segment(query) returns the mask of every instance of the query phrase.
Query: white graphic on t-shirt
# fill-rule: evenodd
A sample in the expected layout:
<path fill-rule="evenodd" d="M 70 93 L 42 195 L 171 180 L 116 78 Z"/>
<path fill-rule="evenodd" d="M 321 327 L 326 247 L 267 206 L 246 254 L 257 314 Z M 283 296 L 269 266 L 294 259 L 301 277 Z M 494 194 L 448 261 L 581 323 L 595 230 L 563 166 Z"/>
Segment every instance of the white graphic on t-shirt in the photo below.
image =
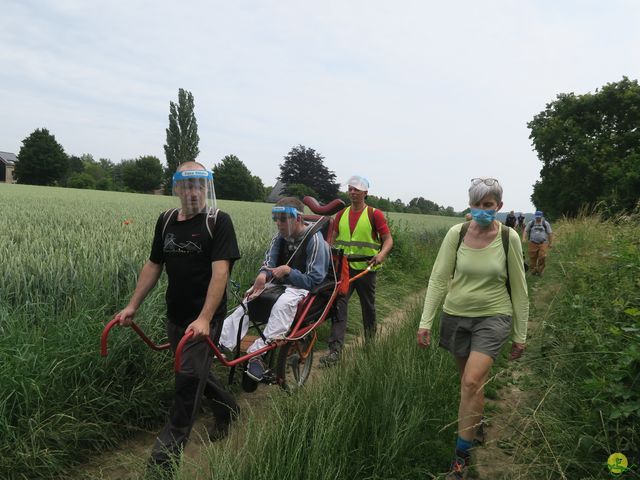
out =
<path fill-rule="evenodd" d="M 175 241 L 175 234 L 171 233 L 168 233 L 165 238 L 163 250 L 166 253 L 202 253 L 202 247 L 200 244 L 190 241 L 179 243 Z"/>

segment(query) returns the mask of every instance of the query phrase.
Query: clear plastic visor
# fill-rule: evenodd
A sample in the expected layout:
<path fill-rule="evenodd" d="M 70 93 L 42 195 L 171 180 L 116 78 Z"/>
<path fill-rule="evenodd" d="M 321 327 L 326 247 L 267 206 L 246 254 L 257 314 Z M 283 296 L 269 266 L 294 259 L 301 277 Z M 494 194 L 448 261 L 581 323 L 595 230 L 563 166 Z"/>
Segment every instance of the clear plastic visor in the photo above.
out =
<path fill-rule="evenodd" d="M 205 170 L 183 170 L 175 173 L 173 177 L 172 192 L 173 196 L 178 198 L 180 202 L 181 213 L 185 216 L 189 217 L 201 213 L 215 212 L 216 208 L 216 199 L 212 172 Z"/>
<path fill-rule="evenodd" d="M 294 237 L 300 228 L 298 226 L 298 219 L 303 214 L 294 207 L 288 206 L 274 206 L 272 209 L 272 219 L 277 230 L 283 237 L 290 239 Z"/>

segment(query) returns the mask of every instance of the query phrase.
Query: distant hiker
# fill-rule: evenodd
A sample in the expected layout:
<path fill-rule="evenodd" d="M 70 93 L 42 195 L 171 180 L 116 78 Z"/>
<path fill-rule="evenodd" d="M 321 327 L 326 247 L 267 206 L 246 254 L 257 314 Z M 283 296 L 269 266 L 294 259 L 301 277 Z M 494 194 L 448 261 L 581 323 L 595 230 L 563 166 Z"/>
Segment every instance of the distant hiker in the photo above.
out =
<path fill-rule="evenodd" d="M 522 231 L 525 227 L 525 216 L 521 213 L 519 213 L 517 219 L 517 228 Z"/>
<path fill-rule="evenodd" d="M 432 269 L 422 315 L 417 334 L 417 344 L 424 349 L 430 345 L 432 323 L 444 298 L 444 303 L 440 323 L 439 345 L 451 352 L 455 359 L 461 378 L 461 391 L 458 422 L 458 436 L 452 468 L 445 479 L 462 480 L 470 460 L 470 450 L 475 440 L 483 442 L 482 417 L 484 409 L 484 388 L 491 366 L 513 329 L 510 360 L 518 359 L 523 353 L 526 338 L 529 305 L 520 238 L 516 232 L 495 220 L 496 213 L 502 206 L 502 188 L 495 178 L 474 178 L 469 189 L 469 202 L 473 221 L 453 226 L 445 236 Z"/>
<path fill-rule="evenodd" d="M 328 366 L 338 362 L 343 348 L 347 328 L 348 302 L 354 290 L 358 293 L 361 306 L 365 340 L 374 338 L 377 326 L 375 302 L 376 272 L 386 258 L 393 246 L 393 240 L 384 215 L 380 210 L 368 206 L 365 202 L 370 185 L 366 178 L 353 175 L 347 182 L 351 205 L 336 214 L 334 232 L 335 236 L 334 247 L 343 248 L 347 257 L 354 256 L 359 257 L 366 256 L 372 258 L 368 261 L 349 261 L 350 277 L 354 277 L 370 266 L 372 270 L 350 284 L 349 293 L 344 296 L 339 296 L 336 302 L 337 314 L 332 320 L 331 332 L 328 341 L 330 352 L 319 360 L 323 365 Z"/>
<path fill-rule="evenodd" d="M 517 219 L 515 215 L 514 211 L 510 211 L 506 218 L 505 223 L 505 225 L 509 227 L 514 228 L 516 227 Z"/>
<path fill-rule="evenodd" d="M 465 221 L 470 221 L 472 220 L 472 216 L 471 213 L 467 213 L 466 215 L 465 213 Z"/>
<path fill-rule="evenodd" d="M 528 251 L 530 259 L 530 268 L 532 274 L 542 276 L 545 268 L 547 253 L 548 249 L 552 247 L 553 235 L 550 223 L 544 219 L 543 211 L 536 211 L 534 219 L 529 222 L 523 232 L 522 238 L 525 243 L 528 238 Z"/>
<path fill-rule="evenodd" d="M 239 327 L 242 321 L 241 338 L 245 336 L 249 328 L 249 319 L 246 310 L 248 304 L 265 292 L 269 292 L 271 298 L 277 298 L 270 311 L 267 324 L 262 333 L 268 341 L 286 334 L 294 320 L 299 302 L 308 295 L 309 291 L 324 281 L 330 265 L 330 248 L 320 231 L 312 232 L 312 226 L 307 226 L 303 220 L 304 204 L 295 197 L 284 197 L 278 201 L 272 210 L 272 218 L 278 231 L 272 238 L 263 263 L 244 303 L 225 319 L 220 341 L 223 346 L 232 351 L 236 347 Z M 250 358 L 247 369 L 247 376 L 256 382 L 260 382 L 263 378 L 266 368 L 261 356 Z M 263 348 L 267 343 L 260 337 L 246 350 L 248 354 Z"/>
<path fill-rule="evenodd" d="M 217 343 L 226 309 L 226 286 L 233 264 L 240 256 L 233 225 L 229 216 L 216 208 L 212 173 L 198 162 L 181 163 L 173 177 L 173 195 L 180 200 L 180 207 L 165 212 L 157 219 L 150 257 L 142 269 L 134 292 L 127 306 L 116 315 L 121 326 L 130 326 L 139 307 L 160 278 L 163 268 L 167 270 L 168 282 L 166 300 L 168 321 L 165 325 L 173 353 L 186 332 L 192 331 L 195 337 L 184 346 L 180 374 L 175 374 L 175 389 L 169 419 L 155 441 L 149 462 L 149 474 L 155 477 L 159 470 L 172 477 L 179 462 L 182 449 L 187 441 L 201 402 L 198 392 L 208 399 L 216 420 L 216 428 L 209 433 L 213 440 L 224 437 L 232 420 L 240 411 L 233 397 L 210 372 L 211 356 L 207 343 L 201 340 L 208 336 Z"/>

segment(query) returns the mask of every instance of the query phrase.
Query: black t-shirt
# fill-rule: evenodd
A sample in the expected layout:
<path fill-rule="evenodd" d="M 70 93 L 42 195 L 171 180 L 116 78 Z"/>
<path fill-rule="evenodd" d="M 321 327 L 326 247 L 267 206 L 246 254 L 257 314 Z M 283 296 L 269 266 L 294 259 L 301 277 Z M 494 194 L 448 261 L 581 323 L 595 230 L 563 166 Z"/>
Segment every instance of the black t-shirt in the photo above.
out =
<path fill-rule="evenodd" d="M 230 268 L 240 255 L 233 225 L 229 215 L 220 211 L 211 237 L 207 228 L 205 214 L 199 214 L 185 221 L 171 220 L 165 230 L 163 240 L 162 229 L 166 219 L 162 213 L 156 223 L 154 239 L 149 260 L 157 264 L 165 264 L 168 280 L 168 287 L 166 293 L 167 315 L 171 322 L 184 327 L 188 326 L 200 313 L 204 305 L 208 288 L 212 275 L 212 262 L 220 260 L 230 260 Z M 213 317 L 226 314 L 226 288 L 223 297 Z"/>

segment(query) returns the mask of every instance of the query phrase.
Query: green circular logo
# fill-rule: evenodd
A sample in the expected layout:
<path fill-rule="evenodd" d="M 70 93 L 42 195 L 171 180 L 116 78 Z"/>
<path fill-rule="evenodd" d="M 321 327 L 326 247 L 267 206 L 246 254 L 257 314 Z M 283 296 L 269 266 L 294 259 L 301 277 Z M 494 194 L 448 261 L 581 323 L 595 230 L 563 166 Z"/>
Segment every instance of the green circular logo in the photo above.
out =
<path fill-rule="evenodd" d="M 611 474 L 616 475 L 620 475 L 628 470 L 628 461 L 625 455 L 621 453 L 614 453 L 609 456 L 607 463 L 608 468 Z"/>

